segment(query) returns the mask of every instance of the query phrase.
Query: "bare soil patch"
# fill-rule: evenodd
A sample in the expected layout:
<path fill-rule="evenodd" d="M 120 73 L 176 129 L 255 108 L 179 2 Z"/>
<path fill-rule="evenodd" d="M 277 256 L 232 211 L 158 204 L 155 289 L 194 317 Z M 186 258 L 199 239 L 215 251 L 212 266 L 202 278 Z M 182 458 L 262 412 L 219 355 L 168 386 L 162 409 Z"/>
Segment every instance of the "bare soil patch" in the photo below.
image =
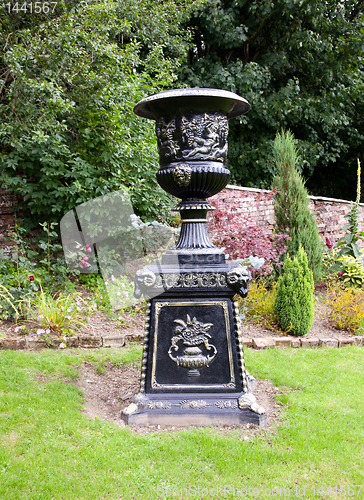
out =
<path fill-rule="evenodd" d="M 83 393 L 85 398 L 83 411 L 91 419 L 99 418 L 110 422 L 119 427 L 125 427 L 125 423 L 120 418 L 121 411 L 131 403 L 132 397 L 139 389 L 140 370 L 136 365 L 114 366 L 109 363 L 103 373 L 98 373 L 94 365 L 85 362 L 79 369 L 79 378 L 75 384 Z M 259 404 L 266 409 L 268 423 L 266 428 L 260 428 L 252 424 L 229 426 L 211 426 L 215 429 L 224 433 L 238 430 L 242 432 L 241 437 L 245 439 L 253 434 L 274 429 L 279 421 L 280 411 L 280 404 L 275 400 L 275 396 L 280 393 L 279 389 L 273 385 L 271 380 L 258 380 L 254 392 Z M 146 434 L 158 432 L 177 431 L 186 428 L 157 425 L 143 426 L 127 426 L 131 431 L 137 434 Z"/>

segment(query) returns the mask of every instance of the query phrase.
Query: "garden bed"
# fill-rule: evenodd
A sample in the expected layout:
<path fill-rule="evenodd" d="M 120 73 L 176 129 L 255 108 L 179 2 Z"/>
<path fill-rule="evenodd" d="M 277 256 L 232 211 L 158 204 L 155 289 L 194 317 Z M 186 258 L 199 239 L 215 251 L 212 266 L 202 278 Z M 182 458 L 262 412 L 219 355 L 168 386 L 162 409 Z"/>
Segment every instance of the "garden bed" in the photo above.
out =
<path fill-rule="evenodd" d="M 145 313 L 143 308 L 131 308 L 119 314 L 118 319 L 111 319 L 110 314 L 99 310 L 93 312 L 88 318 L 84 326 L 77 328 L 69 335 L 58 334 L 52 332 L 48 335 L 37 335 L 37 330 L 34 326 L 34 322 L 24 321 L 19 322 L 18 325 L 23 325 L 28 333 L 20 334 L 15 331 L 18 324 L 10 321 L 3 321 L 0 326 L 0 331 L 4 334 L 0 339 L 0 349 L 27 349 L 76 347 L 87 348 L 112 347 L 120 347 L 131 342 L 143 343 L 144 334 Z M 324 302 L 322 291 L 316 294 L 315 317 L 312 327 L 308 334 L 301 337 L 295 337 L 279 330 L 278 326 L 271 329 L 267 328 L 255 320 L 246 320 L 242 322 L 242 333 L 245 345 L 256 347 L 253 343 L 253 339 L 272 339 L 276 345 L 284 345 L 283 339 L 290 339 L 292 346 L 299 347 L 308 339 L 318 339 L 309 346 L 325 345 L 325 340 L 336 339 L 343 341 L 345 345 L 352 343 L 363 346 L 363 335 L 355 336 L 346 331 L 336 329 L 330 322 L 330 313 Z M 89 298 L 92 294 L 84 292 Z M 265 347 L 273 346 L 268 343 Z M 330 341 L 326 345 L 330 347 Z"/>

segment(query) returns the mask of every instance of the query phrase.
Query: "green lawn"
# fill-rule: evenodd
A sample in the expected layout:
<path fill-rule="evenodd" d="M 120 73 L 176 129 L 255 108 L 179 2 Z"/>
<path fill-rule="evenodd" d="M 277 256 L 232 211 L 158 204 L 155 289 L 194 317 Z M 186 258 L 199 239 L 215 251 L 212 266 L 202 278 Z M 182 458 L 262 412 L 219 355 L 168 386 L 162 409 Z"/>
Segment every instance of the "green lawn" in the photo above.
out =
<path fill-rule="evenodd" d="M 84 351 L 0 352 L 0 499 L 43 499 L 69 500 L 188 498 L 206 499 L 213 498 L 364 498 L 364 376 L 364 349 L 359 347 L 340 349 L 301 349 L 246 351 L 248 370 L 257 377 L 269 378 L 285 392 L 277 397 L 284 406 L 281 423 L 275 431 L 263 431 L 250 440 L 241 439 L 247 432 L 234 431 L 227 435 L 207 428 L 193 428 L 178 432 L 138 435 L 99 420 L 91 420 L 81 413 L 82 393 L 71 383 L 77 375 L 77 367 L 86 359 L 102 366 L 107 359 L 115 363 L 131 362 L 140 358 L 141 352 L 139 347 L 130 350 L 101 350 L 90 353 Z"/>

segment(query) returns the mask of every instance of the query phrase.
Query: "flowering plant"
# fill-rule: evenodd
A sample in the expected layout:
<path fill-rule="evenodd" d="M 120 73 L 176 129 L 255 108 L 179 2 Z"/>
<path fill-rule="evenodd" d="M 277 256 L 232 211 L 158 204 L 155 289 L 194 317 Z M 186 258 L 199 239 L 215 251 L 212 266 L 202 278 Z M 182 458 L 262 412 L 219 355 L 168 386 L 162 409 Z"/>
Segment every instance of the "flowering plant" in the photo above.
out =
<path fill-rule="evenodd" d="M 37 295 L 32 305 L 27 308 L 28 317 L 37 327 L 36 334 L 46 336 L 52 333 L 62 333 L 66 335 L 72 334 L 73 329 L 85 326 L 84 322 L 87 318 L 91 311 L 92 305 L 90 304 L 77 293 L 61 294 L 57 296 L 53 296 L 41 290 Z"/>
<path fill-rule="evenodd" d="M 333 247 L 333 245 L 329 237 L 327 235 L 326 237 L 325 235 L 326 245 L 328 249 L 332 249 Z"/>

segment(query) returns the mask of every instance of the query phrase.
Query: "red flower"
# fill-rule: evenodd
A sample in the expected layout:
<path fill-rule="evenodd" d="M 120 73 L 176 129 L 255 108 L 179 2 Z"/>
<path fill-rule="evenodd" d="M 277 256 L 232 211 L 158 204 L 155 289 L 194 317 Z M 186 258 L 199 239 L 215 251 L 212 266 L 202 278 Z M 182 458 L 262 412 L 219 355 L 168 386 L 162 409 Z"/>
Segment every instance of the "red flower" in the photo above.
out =
<path fill-rule="evenodd" d="M 32 275 L 29 276 L 30 281 L 34 281 L 34 276 Z"/>
<path fill-rule="evenodd" d="M 338 272 L 338 276 L 342 277 L 341 276 L 344 274 L 342 273 L 344 272 L 340 271 Z"/>
<path fill-rule="evenodd" d="M 327 247 L 330 249 L 334 246 L 333 245 L 328 237 L 326 236 L 325 238 Z"/>

